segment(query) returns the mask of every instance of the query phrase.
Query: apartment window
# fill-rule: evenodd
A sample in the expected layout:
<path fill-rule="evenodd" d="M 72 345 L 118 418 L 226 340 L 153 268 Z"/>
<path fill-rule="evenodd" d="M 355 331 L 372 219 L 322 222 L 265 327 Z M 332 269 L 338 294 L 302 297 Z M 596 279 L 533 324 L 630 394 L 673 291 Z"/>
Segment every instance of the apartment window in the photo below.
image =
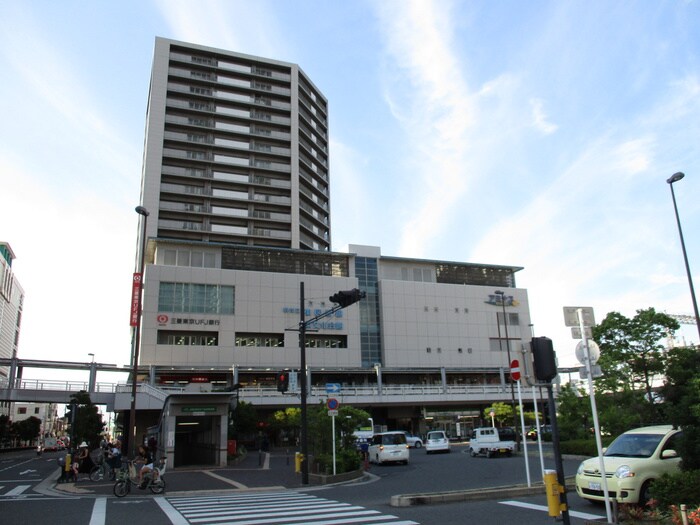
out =
<path fill-rule="evenodd" d="M 506 353 L 508 350 L 508 344 L 512 341 L 503 339 L 494 338 L 489 340 L 489 350 L 492 352 L 502 352 Z"/>
<path fill-rule="evenodd" d="M 234 314 L 234 286 L 228 286 L 209 284 L 160 282 L 158 307 L 160 312 L 185 313 L 207 313 L 229 315 Z"/>
<path fill-rule="evenodd" d="M 19 414 L 26 414 L 27 412 L 27 407 L 18 407 L 17 412 Z"/>
<path fill-rule="evenodd" d="M 519 326 L 519 314 L 511 312 L 512 313 L 507 313 L 506 318 L 507 322 L 509 326 Z M 502 312 L 497 312 L 497 321 L 499 325 L 503 325 L 503 316 Z"/>
<path fill-rule="evenodd" d="M 236 335 L 235 344 L 236 347 L 284 347 L 284 338 L 283 334 L 244 333 L 241 333 Z"/>
<path fill-rule="evenodd" d="M 183 346 L 218 346 L 218 332 L 195 332 L 175 331 L 159 330 L 157 336 L 157 344 Z"/>

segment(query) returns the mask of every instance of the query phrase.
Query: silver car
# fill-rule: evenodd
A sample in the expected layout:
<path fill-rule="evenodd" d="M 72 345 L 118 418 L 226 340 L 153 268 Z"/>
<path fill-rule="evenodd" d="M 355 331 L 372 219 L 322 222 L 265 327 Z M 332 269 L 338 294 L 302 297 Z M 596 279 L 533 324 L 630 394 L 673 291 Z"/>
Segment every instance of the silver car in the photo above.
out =
<path fill-rule="evenodd" d="M 369 461 L 378 464 L 390 462 L 400 462 L 408 464 L 409 460 L 409 447 L 407 443 L 405 433 L 398 431 L 390 432 L 379 433 L 374 435 L 368 449 Z"/>
<path fill-rule="evenodd" d="M 444 431 L 429 431 L 426 437 L 425 449 L 427 454 L 440 451 L 450 453 L 450 445 L 448 437 Z"/>

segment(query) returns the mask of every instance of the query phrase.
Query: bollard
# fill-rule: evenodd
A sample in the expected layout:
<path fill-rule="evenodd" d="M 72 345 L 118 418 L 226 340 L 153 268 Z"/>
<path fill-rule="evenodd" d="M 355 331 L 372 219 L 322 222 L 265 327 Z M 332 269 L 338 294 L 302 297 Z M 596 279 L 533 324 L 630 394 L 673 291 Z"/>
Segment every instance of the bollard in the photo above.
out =
<path fill-rule="evenodd" d="M 558 517 L 561 512 L 561 506 L 560 495 L 563 491 L 557 479 L 557 472 L 554 470 L 544 470 L 544 481 L 546 489 L 547 502 L 549 514 L 550 517 Z"/>

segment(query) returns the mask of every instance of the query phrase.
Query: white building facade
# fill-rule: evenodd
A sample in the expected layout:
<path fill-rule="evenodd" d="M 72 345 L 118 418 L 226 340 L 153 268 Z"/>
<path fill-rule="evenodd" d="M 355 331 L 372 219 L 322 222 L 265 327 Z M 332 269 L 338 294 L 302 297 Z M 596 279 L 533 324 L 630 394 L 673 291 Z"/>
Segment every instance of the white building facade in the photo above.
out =
<path fill-rule="evenodd" d="M 340 386 L 342 402 L 369 410 L 378 425 L 417 432 L 440 427 L 457 436 L 482 417 L 484 408 L 496 401 L 510 402 L 512 389 L 507 388 L 510 360 L 532 336 L 527 291 L 516 286 L 515 277 L 520 267 L 383 256 L 379 247 L 353 245 L 344 253 L 331 251 L 328 114 L 328 101 L 298 65 L 157 37 L 148 102 L 141 203 L 148 212 L 137 246 L 145 246 L 139 368 L 141 377 L 157 387 L 179 387 L 191 392 L 233 389 L 263 412 L 299 403 L 298 396 L 282 395 L 274 388 L 277 371 L 300 368 L 300 318 L 311 319 L 333 308 L 329 297 L 339 291 L 357 288 L 367 294 L 360 302 L 308 326 L 305 348 L 309 402 L 320 401 L 328 384 Z M 218 420 L 213 420 L 201 442 L 220 432 Z"/>
<path fill-rule="evenodd" d="M 16 358 L 19 341 L 24 297 L 24 292 L 12 270 L 12 262 L 15 256 L 8 242 L 0 242 L 0 358 Z M 6 402 L 0 402 L 0 415 L 10 415 L 10 404 Z M 0 366 L 0 382 L 7 381 L 9 374 L 9 368 Z"/>

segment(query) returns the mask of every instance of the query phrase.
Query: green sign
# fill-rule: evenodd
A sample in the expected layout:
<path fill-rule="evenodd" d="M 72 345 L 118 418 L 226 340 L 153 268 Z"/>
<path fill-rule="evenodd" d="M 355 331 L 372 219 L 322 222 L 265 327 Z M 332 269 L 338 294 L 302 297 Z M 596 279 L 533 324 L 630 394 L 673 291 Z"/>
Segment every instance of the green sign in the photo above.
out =
<path fill-rule="evenodd" d="M 203 412 L 216 412 L 218 407 L 213 406 L 182 406 L 182 413 Z"/>

